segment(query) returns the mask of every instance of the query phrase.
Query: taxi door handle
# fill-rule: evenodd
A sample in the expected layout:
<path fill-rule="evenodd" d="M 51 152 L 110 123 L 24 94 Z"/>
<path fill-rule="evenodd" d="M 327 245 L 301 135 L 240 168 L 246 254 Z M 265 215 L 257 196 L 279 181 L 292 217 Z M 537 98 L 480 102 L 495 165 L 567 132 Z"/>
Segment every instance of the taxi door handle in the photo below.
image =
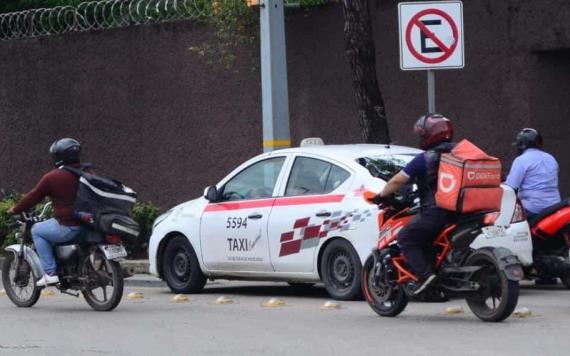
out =
<path fill-rule="evenodd" d="M 320 217 L 330 217 L 331 215 L 332 214 L 328 211 L 321 211 L 315 214 L 317 215 L 315 216 Z"/>
<path fill-rule="evenodd" d="M 255 220 L 260 219 L 262 218 L 262 214 L 256 213 L 254 213 L 250 215 L 249 214 L 248 219 L 250 219 Z"/>

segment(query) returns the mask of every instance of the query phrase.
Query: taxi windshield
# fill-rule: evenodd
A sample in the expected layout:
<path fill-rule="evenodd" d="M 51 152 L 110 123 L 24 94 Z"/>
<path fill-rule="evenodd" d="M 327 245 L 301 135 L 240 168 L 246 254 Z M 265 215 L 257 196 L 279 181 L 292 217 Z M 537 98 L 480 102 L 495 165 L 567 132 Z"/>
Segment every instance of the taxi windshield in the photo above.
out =
<path fill-rule="evenodd" d="M 415 154 L 394 154 L 390 155 L 386 155 L 365 157 L 358 158 L 357 162 L 367 169 L 370 174 L 374 177 L 382 179 L 386 181 L 390 179 L 408 164 L 415 156 Z"/>

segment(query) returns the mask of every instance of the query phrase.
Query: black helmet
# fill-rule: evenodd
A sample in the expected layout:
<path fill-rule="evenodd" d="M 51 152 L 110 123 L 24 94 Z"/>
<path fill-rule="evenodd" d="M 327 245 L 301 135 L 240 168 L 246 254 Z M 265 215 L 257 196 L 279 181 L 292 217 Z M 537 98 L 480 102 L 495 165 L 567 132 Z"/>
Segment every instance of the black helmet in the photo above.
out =
<path fill-rule="evenodd" d="M 543 145 L 542 137 L 538 130 L 531 128 L 524 128 L 517 134 L 515 142 L 513 144 L 517 149 L 519 154 L 523 153 L 527 148 L 533 148 L 542 149 Z"/>
<path fill-rule="evenodd" d="M 57 140 L 52 144 L 49 151 L 53 158 L 55 166 L 57 167 L 68 164 L 80 163 L 80 155 L 81 147 L 80 143 L 76 140 L 72 138 L 62 138 L 64 139 Z"/>

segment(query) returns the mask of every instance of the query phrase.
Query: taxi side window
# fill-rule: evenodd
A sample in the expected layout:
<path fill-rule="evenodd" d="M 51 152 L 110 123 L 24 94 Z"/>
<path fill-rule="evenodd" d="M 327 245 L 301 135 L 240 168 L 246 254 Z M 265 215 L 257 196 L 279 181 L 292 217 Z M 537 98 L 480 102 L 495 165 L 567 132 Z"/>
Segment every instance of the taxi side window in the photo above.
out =
<path fill-rule="evenodd" d="M 343 183 L 350 177 L 350 173 L 347 171 L 337 166 L 333 165 L 330 172 L 326 185 L 325 190 L 325 194 L 333 191 L 337 188 Z"/>
<path fill-rule="evenodd" d="M 310 195 L 315 194 L 325 194 L 332 191 L 342 184 L 350 175 L 347 171 L 330 163 L 321 160 L 305 157 L 297 157 L 294 162 L 284 196 Z"/>
<path fill-rule="evenodd" d="M 271 197 L 278 177 L 286 157 L 275 157 L 258 162 L 246 168 L 228 181 L 223 188 L 221 201 L 231 201 L 251 199 L 267 198 Z"/>

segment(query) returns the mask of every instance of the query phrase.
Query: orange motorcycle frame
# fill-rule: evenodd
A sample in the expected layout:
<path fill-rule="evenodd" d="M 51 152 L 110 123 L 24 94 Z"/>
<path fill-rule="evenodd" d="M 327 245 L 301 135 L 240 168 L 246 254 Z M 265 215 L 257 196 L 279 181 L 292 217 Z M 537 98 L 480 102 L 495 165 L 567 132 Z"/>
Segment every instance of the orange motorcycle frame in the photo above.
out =
<path fill-rule="evenodd" d="M 401 229 L 411 221 L 415 215 L 409 213 L 410 209 L 404 209 L 404 210 L 385 220 L 385 211 L 380 211 L 378 218 L 378 223 L 381 230 L 378 243 L 378 249 L 384 249 L 392 243 L 397 240 L 397 236 Z M 443 263 L 448 254 L 451 250 L 451 242 L 449 236 L 456 226 L 453 224 L 445 229 L 435 240 L 433 246 L 436 251 L 436 259 L 434 265 L 434 269 L 439 269 Z M 405 256 L 392 257 L 392 264 L 396 267 L 398 274 L 397 284 L 403 284 L 409 281 L 419 281 L 416 275 L 405 267 Z"/>

